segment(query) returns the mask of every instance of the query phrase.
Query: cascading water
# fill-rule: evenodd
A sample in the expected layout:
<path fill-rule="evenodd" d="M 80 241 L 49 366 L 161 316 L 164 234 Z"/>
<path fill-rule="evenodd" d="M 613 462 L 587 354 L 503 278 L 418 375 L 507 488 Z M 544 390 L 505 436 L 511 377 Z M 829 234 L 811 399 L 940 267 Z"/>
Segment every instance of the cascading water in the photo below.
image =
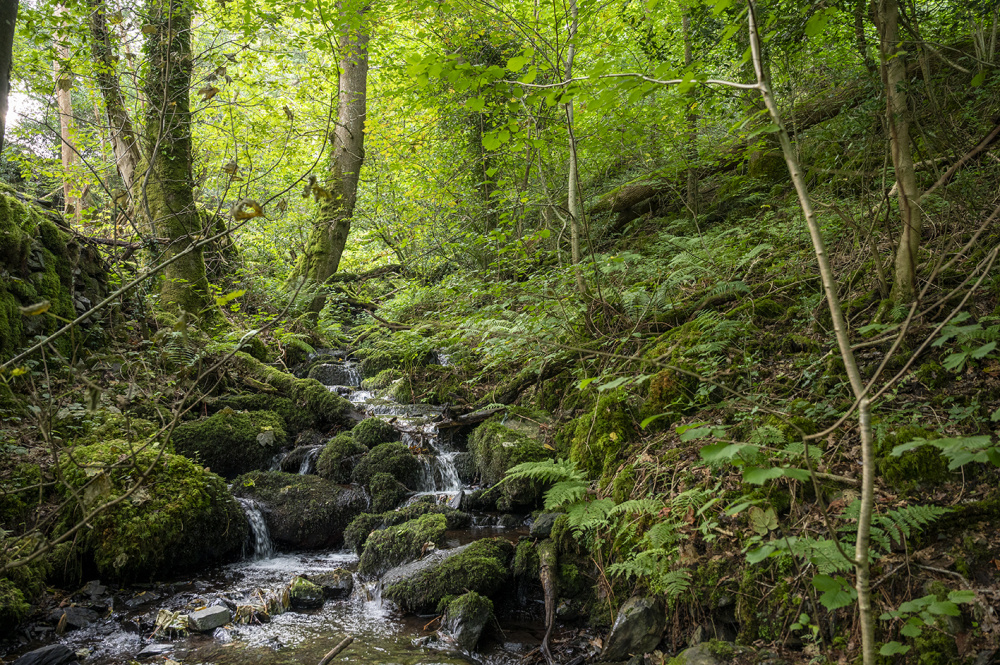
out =
<path fill-rule="evenodd" d="M 313 446 L 303 457 L 298 472 L 299 475 L 306 475 L 312 472 L 315 466 L 316 461 L 323 447 L 324 446 Z"/>
<path fill-rule="evenodd" d="M 254 501 L 249 499 L 239 498 L 238 500 L 246 515 L 250 526 L 252 542 L 252 559 L 270 559 L 275 555 L 275 549 L 265 519 L 258 505 Z"/>

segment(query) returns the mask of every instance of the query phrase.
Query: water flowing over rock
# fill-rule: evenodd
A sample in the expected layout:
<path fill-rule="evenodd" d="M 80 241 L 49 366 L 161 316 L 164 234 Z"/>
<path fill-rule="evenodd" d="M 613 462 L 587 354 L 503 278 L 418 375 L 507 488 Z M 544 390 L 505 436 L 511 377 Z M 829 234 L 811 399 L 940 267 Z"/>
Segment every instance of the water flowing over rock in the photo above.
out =
<path fill-rule="evenodd" d="M 242 498 L 238 499 L 246 515 L 250 528 L 250 552 L 255 559 L 268 559 L 274 555 L 274 545 L 269 532 L 266 521 L 257 503 L 251 499 Z"/>

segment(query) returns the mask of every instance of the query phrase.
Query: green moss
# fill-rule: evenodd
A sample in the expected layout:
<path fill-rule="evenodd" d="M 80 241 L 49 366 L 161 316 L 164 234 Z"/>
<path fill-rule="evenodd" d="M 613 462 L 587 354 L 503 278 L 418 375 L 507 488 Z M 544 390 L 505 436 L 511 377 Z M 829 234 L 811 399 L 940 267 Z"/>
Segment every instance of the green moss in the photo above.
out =
<path fill-rule="evenodd" d="M 516 548 L 515 553 L 513 567 L 513 572 L 516 577 L 528 580 L 536 580 L 539 574 L 540 560 L 538 552 L 534 542 L 530 540 L 526 539 L 519 542 Z"/>
<path fill-rule="evenodd" d="M 22 316 L 19 301 L 3 287 L 3 282 L 0 282 L 0 357 L 6 358 L 14 356 L 24 339 Z"/>
<path fill-rule="evenodd" d="M 780 345 L 780 349 L 787 353 L 795 353 L 816 354 L 820 352 L 821 348 L 820 343 L 807 336 L 793 333 L 784 336 L 781 340 Z"/>
<path fill-rule="evenodd" d="M 427 543 L 432 543 L 439 547 L 443 545 L 447 522 L 445 516 L 440 514 L 425 514 L 413 520 L 374 532 L 367 539 L 359 562 L 358 573 L 369 579 L 374 579 L 394 567 L 419 558 L 423 552 Z"/>
<path fill-rule="evenodd" d="M 171 442 L 176 452 L 199 461 L 218 473 L 230 477 L 250 470 L 266 468 L 275 454 L 285 445 L 287 438 L 282 417 L 271 411 L 236 412 L 230 409 L 224 410 L 206 419 L 178 425 L 171 436 Z"/>
<path fill-rule="evenodd" d="M 383 443 L 372 448 L 358 463 L 353 470 L 352 477 L 353 481 L 367 486 L 374 474 L 387 473 L 408 488 L 415 488 L 420 478 L 421 467 L 420 463 L 404 443 Z"/>
<path fill-rule="evenodd" d="M 504 538 L 490 538 L 474 542 L 460 552 L 449 557 L 437 565 L 423 570 L 408 578 L 390 585 L 384 590 L 384 596 L 397 603 L 405 610 L 416 612 L 430 612 L 437 608 L 440 601 L 447 596 L 473 591 L 491 598 L 502 589 L 509 576 L 507 567 L 513 555 L 514 546 Z"/>
<path fill-rule="evenodd" d="M 389 511 L 379 514 L 364 513 L 356 517 L 345 530 L 345 545 L 360 554 L 363 550 L 369 536 L 374 531 L 406 522 L 427 514 L 439 514 L 445 517 L 448 529 L 455 529 L 467 527 L 471 524 L 471 518 L 468 514 L 449 507 L 430 502 L 420 501 L 394 511 Z"/>
<path fill-rule="evenodd" d="M 518 464 L 539 461 L 553 457 L 552 453 L 534 439 L 510 428 L 504 422 L 505 416 L 498 414 L 485 422 L 477 428 L 469 439 L 468 448 L 478 473 L 484 484 L 493 485 L 503 480 L 507 471 Z M 541 489 L 537 482 L 524 479 L 503 482 L 500 486 L 500 495 L 497 500 L 498 509 L 505 511 L 521 506 L 528 506 L 536 503 L 541 495 Z"/>
<path fill-rule="evenodd" d="M 345 426 L 349 424 L 348 414 L 352 411 L 352 406 L 347 400 L 331 392 L 318 381 L 311 379 L 298 379 L 291 375 L 264 364 L 243 352 L 237 352 L 234 356 L 234 365 L 240 371 L 248 375 L 252 382 L 257 384 L 261 389 L 291 400 L 295 408 L 306 411 L 315 419 L 312 427 L 323 427 L 335 425 Z"/>
<path fill-rule="evenodd" d="M 391 442 L 398 441 L 400 437 L 399 432 L 384 420 L 376 417 L 373 417 L 363 420 L 354 427 L 352 434 L 356 442 L 370 449 L 380 444 Z"/>
<path fill-rule="evenodd" d="M 623 460 L 620 455 L 627 444 L 635 438 L 635 418 L 632 408 L 621 396 L 607 395 L 599 399 L 593 410 L 568 423 L 557 436 L 557 446 L 561 453 L 568 453 L 569 457 L 593 479 L 601 478 L 610 479 Z"/>
<path fill-rule="evenodd" d="M 394 509 L 398 505 L 411 493 L 390 474 L 386 473 L 375 473 L 369 482 L 369 491 L 372 498 L 372 508 L 377 511 L 382 512 Z"/>
<path fill-rule="evenodd" d="M 388 368 L 379 372 L 373 377 L 362 380 L 362 388 L 366 390 L 378 390 L 386 388 L 398 379 L 402 377 L 402 373 L 397 368 Z"/>
<path fill-rule="evenodd" d="M 42 482 L 41 468 L 36 464 L 23 463 L 17 465 L 10 474 L 0 481 L 0 527 L 21 532 L 18 527 L 28 518 L 31 511 L 38 506 L 42 495 L 37 486 Z"/>
<path fill-rule="evenodd" d="M 738 642 L 748 644 L 758 640 L 773 642 L 783 639 L 784 621 L 775 621 L 776 617 L 798 616 L 803 599 L 800 589 L 793 585 L 795 566 L 788 555 L 757 564 L 745 566 L 739 581 L 736 605 L 736 616 L 740 626 Z"/>
<path fill-rule="evenodd" d="M 73 449 L 72 459 L 65 458 L 59 469 L 69 486 L 83 493 L 84 507 L 73 503 L 65 516 L 67 523 L 76 523 L 81 509 L 122 496 L 148 471 L 149 475 L 131 496 L 92 518 L 84 540 L 85 551 L 92 556 L 101 575 L 116 580 L 148 579 L 158 575 L 175 574 L 239 552 L 249 532 L 243 511 L 229 493 L 224 480 L 184 457 L 147 448 L 137 452 L 129 442 L 118 440 Z"/>
<path fill-rule="evenodd" d="M 781 305 L 769 298 L 760 298 L 754 302 L 753 313 L 753 319 L 756 321 L 760 320 L 771 321 L 781 319 L 785 314 L 787 308 Z"/>
<path fill-rule="evenodd" d="M 920 383 L 932 390 L 937 390 L 951 383 L 955 377 L 954 373 L 945 370 L 939 362 L 931 361 L 921 365 L 914 371 L 914 375 Z"/>
<path fill-rule="evenodd" d="M 350 481 L 352 470 L 358 459 L 368 451 L 367 447 L 355 441 L 354 437 L 348 433 L 341 433 L 328 442 L 320 452 L 316 466 L 317 473 L 322 477 L 338 483 L 346 483 Z"/>
<path fill-rule="evenodd" d="M 26 618 L 30 611 L 30 605 L 25 598 L 24 593 L 10 580 L 6 578 L 0 578 L 0 635 L 7 636 L 11 635 L 18 624 Z"/>
<path fill-rule="evenodd" d="M 923 446 L 904 453 L 898 457 L 893 457 L 891 453 L 894 447 L 914 440 L 918 438 L 930 439 L 939 438 L 936 434 L 915 426 L 903 426 L 881 437 L 876 446 L 876 465 L 881 476 L 898 491 L 908 491 L 920 484 L 933 485 L 943 482 L 951 476 L 947 460 L 935 447 Z"/>
<path fill-rule="evenodd" d="M 253 394 L 231 395 L 217 401 L 216 406 L 222 408 L 230 408 L 237 411 L 272 411 L 278 414 L 283 418 L 287 433 L 292 436 L 306 429 L 314 428 L 320 425 L 320 420 L 312 411 L 303 409 L 290 399 L 267 393 L 251 393 Z"/>

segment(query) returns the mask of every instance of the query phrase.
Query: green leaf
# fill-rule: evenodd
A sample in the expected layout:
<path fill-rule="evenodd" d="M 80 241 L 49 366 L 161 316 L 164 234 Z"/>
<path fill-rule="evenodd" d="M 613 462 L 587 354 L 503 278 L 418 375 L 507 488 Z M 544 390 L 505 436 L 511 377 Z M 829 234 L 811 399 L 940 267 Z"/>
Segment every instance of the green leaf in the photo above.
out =
<path fill-rule="evenodd" d="M 981 86 L 984 82 L 986 77 L 986 70 L 982 70 L 972 79 L 971 84 L 972 87 L 977 87 Z"/>
<path fill-rule="evenodd" d="M 814 576 L 813 581 L 814 587 L 823 592 L 820 598 L 820 603 L 829 610 L 833 610 L 850 605 L 854 602 L 857 597 L 857 593 L 855 589 L 848 584 L 847 581 L 840 577 L 833 577 L 823 574 Z"/>
<path fill-rule="evenodd" d="M 658 419 L 671 415 L 670 413 L 661 413 L 648 417 L 641 421 L 640 426 L 641 429 L 644 429 L 650 424 Z"/>
<path fill-rule="evenodd" d="M 705 462 L 712 463 L 729 460 L 735 457 L 745 449 L 756 449 L 756 446 L 745 444 L 735 444 L 719 443 L 702 447 L 700 451 L 700 455 Z"/>
<path fill-rule="evenodd" d="M 897 641 L 890 641 L 882 646 L 879 651 L 880 655 L 885 656 L 890 656 L 906 654 L 912 647 L 904 645 Z"/>
<path fill-rule="evenodd" d="M 524 67 L 528 60 L 525 56 L 521 55 L 513 57 L 509 59 L 506 66 L 509 71 L 515 72 L 519 71 Z"/>
<path fill-rule="evenodd" d="M 923 622 L 919 619 L 915 617 L 912 617 L 901 627 L 900 632 L 903 636 L 913 638 L 920 636 L 922 634 Z"/>
<path fill-rule="evenodd" d="M 761 485 L 769 480 L 785 476 L 784 469 L 777 467 L 768 468 L 748 467 L 744 470 L 743 477 L 744 482 L 752 484 Z"/>
<path fill-rule="evenodd" d="M 961 616 L 961 611 L 955 603 L 950 601 L 938 601 L 933 603 L 928 607 L 928 611 L 932 614 L 936 615 L 957 616 Z"/>
<path fill-rule="evenodd" d="M 980 359 L 982 358 L 994 350 L 997 346 L 997 342 L 990 342 L 983 345 L 971 353 L 971 357 L 975 359 Z"/>
<path fill-rule="evenodd" d="M 957 604 L 970 603 L 974 601 L 976 597 L 975 591 L 969 590 L 957 590 L 949 592 L 948 599 L 952 602 Z"/>
<path fill-rule="evenodd" d="M 247 293 L 245 289 L 231 292 L 216 298 L 216 304 L 220 307 L 237 298 L 241 297 Z"/>
<path fill-rule="evenodd" d="M 485 103 L 483 99 L 477 98 L 471 98 L 466 101 L 464 106 L 467 110 L 475 112 L 482 111 L 485 107 Z"/>

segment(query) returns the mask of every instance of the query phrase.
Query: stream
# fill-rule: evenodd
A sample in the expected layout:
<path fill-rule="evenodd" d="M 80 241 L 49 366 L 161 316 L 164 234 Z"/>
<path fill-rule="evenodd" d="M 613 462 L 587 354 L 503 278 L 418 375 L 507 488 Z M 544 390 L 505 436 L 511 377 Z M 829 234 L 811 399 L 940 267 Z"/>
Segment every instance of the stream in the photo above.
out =
<path fill-rule="evenodd" d="M 110 587 L 92 581 L 68 600 L 98 611 L 89 624 L 56 637 L 50 624 L 36 623 L 30 628 L 32 641 L 4 654 L 8 660 L 37 647 L 58 641 L 84 656 L 83 663 L 104 665 L 171 660 L 183 663 L 276 665 L 298 663 L 315 664 L 347 635 L 354 636 L 354 642 L 331 662 L 412 665 L 466 663 L 501 665 L 515 662 L 539 645 L 545 632 L 541 621 L 507 622 L 480 643 L 479 652 L 473 655 L 424 647 L 421 638 L 434 633 L 433 617 L 405 616 L 389 602 L 382 603 L 378 584 L 364 582 L 356 577 L 352 594 L 344 600 L 327 600 L 320 610 L 290 610 L 274 615 L 268 623 L 227 625 L 210 633 L 152 637 L 153 625 L 160 610 L 188 612 L 208 606 L 258 604 L 270 594 L 279 594 L 295 576 L 357 568 L 358 556 L 348 550 L 295 552 L 278 551 L 269 536 L 265 520 L 254 501 L 240 499 L 252 532 L 242 560 L 164 582 Z M 402 441 L 419 453 L 423 471 L 417 494 L 408 501 L 430 495 L 457 508 L 464 492 L 472 488 L 462 482 L 456 462 L 464 447 L 464 437 L 455 430 L 439 431 L 437 423 L 444 420 L 442 407 L 400 404 L 360 389 L 361 377 L 354 362 L 331 360 L 324 384 L 348 399 L 365 417 L 382 417 L 400 431 Z M 472 528 L 446 532 L 446 549 L 487 537 L 501 536 L 515 542 L 528 531 L 525 526 L 500 528 L 496 515 L 474 514 Z M 298 467 L 299 473 L 312 473 L 322 445 L 306 453 Z M 271 468 L 280 468 L 282 459 L 276 459 Z"/>

